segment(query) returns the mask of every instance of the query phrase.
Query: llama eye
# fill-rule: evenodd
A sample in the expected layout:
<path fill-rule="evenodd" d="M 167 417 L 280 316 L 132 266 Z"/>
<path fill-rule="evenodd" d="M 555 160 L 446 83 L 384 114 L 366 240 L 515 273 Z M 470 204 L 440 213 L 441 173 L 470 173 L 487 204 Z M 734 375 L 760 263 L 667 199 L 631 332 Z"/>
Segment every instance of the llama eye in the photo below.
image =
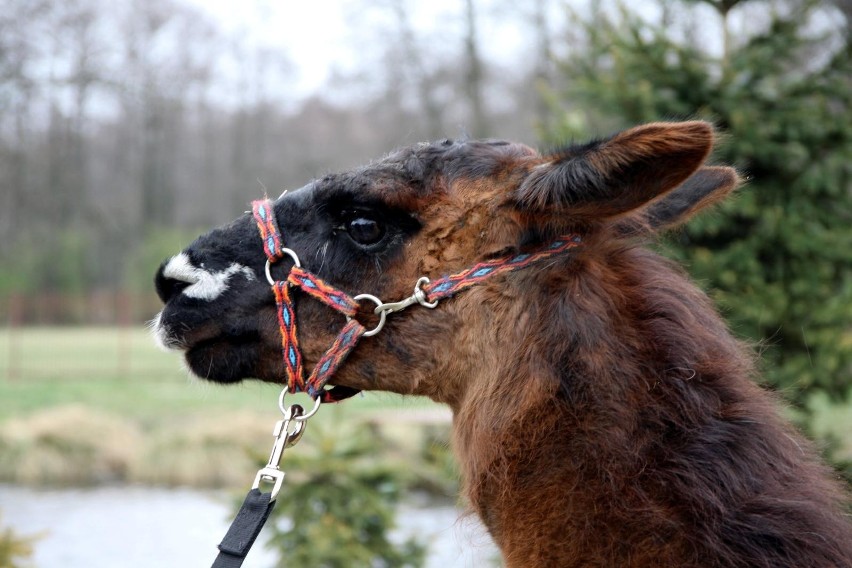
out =
<path fill-rule="evenodd" d="M 345 228 L 350 237 L 358 244 L 366 246 L 373 245 L 379 242 L 385 236 L 385 230 L 384 226 L 374 219 L 363 216 L 355 216 L 346 221 Z"/>

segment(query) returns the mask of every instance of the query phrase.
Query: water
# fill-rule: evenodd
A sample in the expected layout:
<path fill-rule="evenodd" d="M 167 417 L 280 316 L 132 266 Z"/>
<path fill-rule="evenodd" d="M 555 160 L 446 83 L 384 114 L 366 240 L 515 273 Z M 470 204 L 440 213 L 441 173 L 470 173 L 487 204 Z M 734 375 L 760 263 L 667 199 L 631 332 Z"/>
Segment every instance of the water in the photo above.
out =
<path fill-rule="evenodd" d="M 216 555 L 215 546 L 224 535 L 231 520 L 233 501 L 230 494 L 186 489 L 166 489 L 127 487 L 38 491 L 14 486 L 0 485 L 0 526 L 12 526 L 20 535 L 43 534 L 35 546 L 34 565 L 39 568 L 74 568 L 209 567 Z M 397 518 L 400 526 L 393 536 L 402 539 L 413 535 L 427 542 L 431 548 L 426 568 L 463 568 L 489 566 L 497 551 L 482 527 L 471 517 L 461 518 L 455 507 L 409 504 L 401 507 Z M 244 564 L 244 568 L 265 568 L 273 564 L 275 557 L 260 541 L 265 538 L 262 534 Z"/>

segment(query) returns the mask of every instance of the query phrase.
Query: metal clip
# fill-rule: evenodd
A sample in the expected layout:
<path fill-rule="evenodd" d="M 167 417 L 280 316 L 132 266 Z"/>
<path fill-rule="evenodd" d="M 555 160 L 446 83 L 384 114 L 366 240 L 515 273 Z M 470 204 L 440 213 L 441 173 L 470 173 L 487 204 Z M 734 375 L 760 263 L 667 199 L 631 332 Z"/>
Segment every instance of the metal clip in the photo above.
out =
<path fill-rule="evenodd" d="M 274 483 L 270 496 L 270 501 L 275 501 L 283 484 L 285 473 L 279 469 L 267 468 L 263 468 L 258 471 L 251 489 L 258 489 L 262 480 L 263 481 Z"/>
<path fill-rule="evenodd" d="M 279 468 L 284 450 L 296 444 L 304 433 L 306 422 L 297 419 L 304 414 L 304 410 L 300 405 L 294 404 L 286 409 L 283 419 L 278 421 L 273 430 L 275 441 L 267 465 L 258 471 L 251 489 L 258 489 L 262 481 L 273 483 L 270 500 L 274 501 L 280 491 L 285 474 Z M 296 426 L 291 430 L 291 424 Z"/>
<path fill-rule="evenodd" d="M 303 409 L 300 405 L 295 404 L 287 408 L 284 418 L 277 422 L 273 430 L 273 435 L 276 439 L 269 461 L 268 467 L 276 467 L 280 464 L 281 456 L 284 450 L 296 444 L 304 433 L 305 425 L 305 421 L 298 421 L 295 419 L 305 413 Z M 291 432 L 290 428 L 291 422 L 296 424 Z"/>
<path fill-rule="evenodd" d="M 415 284 L 413 295 L 398 302 L 384 303 L 377 306 L 373 312 L 379 316 L 382 312 L 391 313 L 401 311 L 415 304 L 419 304 L 428 308 L 434 308 L 438 305 L 438 301 L 429 302 L 425 292 L 420 287 L 430 282 L 429 277 L 420 277 Z"/>

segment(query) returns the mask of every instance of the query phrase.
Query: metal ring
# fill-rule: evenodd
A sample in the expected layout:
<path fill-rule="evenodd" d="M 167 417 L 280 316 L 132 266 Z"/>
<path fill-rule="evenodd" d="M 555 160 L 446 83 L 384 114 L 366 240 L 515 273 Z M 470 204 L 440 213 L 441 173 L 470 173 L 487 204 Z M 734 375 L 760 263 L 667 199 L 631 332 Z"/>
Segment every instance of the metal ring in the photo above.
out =
<path fill-rule="evenodd" d="M 279 410 L 286 416 L 288 413 L 288 409 L 284 407 L 284 398 L 289 390 L 289 386 L 284 386 L 284 387 L 279 396 L 278 401 Z"/>
<path fill-rule="evenodd" d="M 381 311 L 379 314 L 379 322 L 374 329 L 364 332 L 364 337 L 370 337 L 379 333 L 386 323 L 387 311 Z M 376 296 L 369 294 L 360 294 L 352 298 L 356 301 L 359 301 L 363 299 L 369 300 L 373 302 L 378 306 L 383 305 L 383 302 Z M 347 316 L 347 321 L 349 321 L 353 318 Z"/>
<path fill-rule="evenodd" d="M 430 283 L 430 279 L 424 276 L 418 279 L 415 285 L 414 292 L 414 296 L 420 305 L 432 309 L 438 306 L 439 301 L 435 300 L 431 302 L 428 301 L 426 294 L 420 287 Z"/>
<path fill-rule="evenodd" d="M 314 406 L 310 412 L 298 416 L 294 416 L 293 419 L 297 422 L 304 422 L 316 414 L 320 407 L 321 403 L 321 396 L 317 396 L 317 397 L 314 401 Z"/>
<path fill-rule="evenodd" d="M 296 253 L 292 249 L 286 248 L 282 248 L 281 252 L 289 256 L 293 261 L 296 267 L 301 267 L 300 261 Z M 265 274 L 268 281 L 270 285 L 275 285 L 276 281 L 273 278 L 271 274 L 271 260 L 267 259 L 265 266 Z"/>
<path fill-rule="evenodd" d="M 321 397 L 318 396 L 314 402 L 314 406 L 310 412 L 300 415 L 291 417 L 293 418 L 291 419 L 302 423 L 317 413 L 321 404 Z M 288 414 L 289 407 L 284 407 L 284 398 L 289 391 L 289 387 L 285 386 L 279 395 L 278 404 L 280 410 L 286 417 Z"/>

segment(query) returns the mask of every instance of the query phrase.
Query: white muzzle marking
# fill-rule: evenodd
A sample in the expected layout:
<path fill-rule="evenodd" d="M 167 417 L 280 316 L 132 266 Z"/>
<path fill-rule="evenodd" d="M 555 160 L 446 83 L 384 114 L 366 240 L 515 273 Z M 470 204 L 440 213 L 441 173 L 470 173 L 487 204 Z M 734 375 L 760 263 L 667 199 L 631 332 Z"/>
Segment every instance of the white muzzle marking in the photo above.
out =
<path fill-rule="evenodd" d="M 162 311 L 156 315 L 154 319 L 149 322 L 148 326 L 155 343 L 161 350 L 166 351 L 179 350 L 179 347 L 171 340 L 167 331 L 162 324 Z"/>
<path fill-rule="evenodd" d="M 223 271 L 213 271 L 193 266 L 185 252 L 171 258 L 162 272 L 165 277 L 190 284 L 181 293 L 188 297 L 212 302 L 229 288 L 229 280 L 234 275 L 240 273 L 249 281 L 254 281 L 257 277 L 252 269 L 238 263 L 233 263 Z"/>
<path fill-rule="evenodd" d="M 250 268 L 234 262 L 227 268 L 219 272 L 193 266 L 186 253 L 180 253 L 169 260 L 163 271 L 163 275 L 168 278 L 190 284 L 180 292 L 190 298 L 208 301 L 213 301 L 228 290 L 231 277 L 237 274 L 242 274 L 247 280 L 252 281 L 256 280 L 255 272 Z M 183 350 L 183 345 L 171 336 L 170 330 L 162 323 L 162 311 L 148 324 L 158 346 L 165 350 Z"/>

